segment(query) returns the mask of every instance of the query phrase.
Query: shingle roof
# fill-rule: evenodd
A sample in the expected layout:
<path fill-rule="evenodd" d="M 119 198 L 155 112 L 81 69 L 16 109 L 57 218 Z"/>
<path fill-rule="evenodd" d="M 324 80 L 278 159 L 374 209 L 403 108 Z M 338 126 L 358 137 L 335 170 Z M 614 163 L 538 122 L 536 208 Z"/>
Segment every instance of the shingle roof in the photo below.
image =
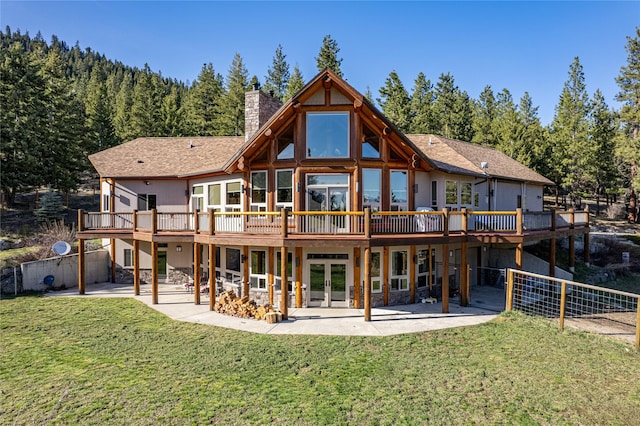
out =
<path fill-rule="evenodd" d="M 407 136 L 431 161 L 438 169 L 448 173 L 454 173 L 478 176 L 485 176 L 484 171 L 481 166 L 481 162 L 486 162 L 488 166 L 486 172 L 488 176 L 514 180 L 539 183 L 553 186 L 553 182 L 529 168 L 495 149 L 475 144 L 433 135 L 421 134 L 412 134 Z"/>
<path fill-rule="evenodd" d="M 90 155 L 89 159 L 101 177 L 131 178 L 188 176 L 221 170 L 223 165 L 238 151 L 245 141 L 243 136 L 220 136 L 218 137 L 161 137 L 139 138 L 94 154 Z"/>

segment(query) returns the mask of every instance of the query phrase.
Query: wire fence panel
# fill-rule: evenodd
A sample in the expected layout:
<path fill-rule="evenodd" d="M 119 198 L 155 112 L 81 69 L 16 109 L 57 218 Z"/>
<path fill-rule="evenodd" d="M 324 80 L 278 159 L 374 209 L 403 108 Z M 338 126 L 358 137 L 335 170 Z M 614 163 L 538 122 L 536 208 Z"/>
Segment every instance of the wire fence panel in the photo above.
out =
<path fill-rule="evenodd" d="M 569 281 L 516 270 L 508 270 L 508 301 L 507 306 L 531 315 L 543 316 L 549 318 L 558 318 L 561 329 L 566 322 L 577 328 L 602 334 L 613 335 L 635 342 L 636 347 L 640 347 L 640 333 L 639 329 L 640 315 L 638 309 L 640 295 L 626 292 Z"/>

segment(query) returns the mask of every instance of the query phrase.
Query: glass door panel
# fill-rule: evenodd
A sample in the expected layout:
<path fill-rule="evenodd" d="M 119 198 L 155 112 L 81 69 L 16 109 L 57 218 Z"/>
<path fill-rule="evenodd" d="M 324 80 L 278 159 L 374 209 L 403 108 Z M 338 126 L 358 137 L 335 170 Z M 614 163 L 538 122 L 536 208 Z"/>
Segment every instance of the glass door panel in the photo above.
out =
<path fill-rule="evenodd" d="M 325 301 L 326 284 L 325 271 L 325 263 L 310 263 L 309 266 L 310 294 L 310 300 L 311 304 L 317 305 Z"/>
<path fill-rule="evenodd" d="M 347 275 L 346 271 L 347 265 L 345 264 L 330 264 L 330 286 L 331 302 L 346 302 L 346 296 L 347 294 L 346 289 Z"/>

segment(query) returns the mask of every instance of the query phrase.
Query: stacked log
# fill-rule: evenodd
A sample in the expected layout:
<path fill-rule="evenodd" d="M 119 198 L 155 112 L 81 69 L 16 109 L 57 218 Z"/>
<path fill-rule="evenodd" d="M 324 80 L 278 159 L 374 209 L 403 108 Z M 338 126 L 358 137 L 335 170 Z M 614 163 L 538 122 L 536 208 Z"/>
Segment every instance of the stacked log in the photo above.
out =
<path fill-rule="evenodd" d="M 220 294 L 214 306 L 214 310 L 219 313 L 244 318 L 254 318 L 260 320 L 265 319 L 266 315 L 276 311 L 271 305 L 267 304 L 259 306 L 247 296 L 241 298 L 236 296 L 233 290 L 228 290 Z"/>

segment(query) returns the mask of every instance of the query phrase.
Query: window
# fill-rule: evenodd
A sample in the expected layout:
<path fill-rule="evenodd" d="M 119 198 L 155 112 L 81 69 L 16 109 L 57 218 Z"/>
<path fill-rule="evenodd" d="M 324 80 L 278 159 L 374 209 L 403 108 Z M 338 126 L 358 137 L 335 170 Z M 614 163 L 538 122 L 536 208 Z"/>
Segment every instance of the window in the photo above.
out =
<path fill-rule="evenodd" d="M 241 281 L 240 270 L 241 259 L 240 254 L 240 249 L 226 248 L 226 261 L 225 266 L 226 272 L 225 277 L 227 281 L 238 285 Z"/>
<path fill-rule="evenodd" d="M 124 267 L 131 267 L 133 266 L 132 255 L 132 249 L 124 249 Z"/>
<path fill-rule="evenodd" d="M 381 210 L 381 169 L 363 169 L 362 174 L 362 186 L 363 208 L 369 207 L 372 212 Z"/>
<path fill-rule="evenodd" d="M 276 211 L 280 211 L 280 209 L 284 208 L 289 210 L 293 210 L 293 170 L 276 170 Z"/>
<path fill-rule="evenodd" d="M 294 158 L 294 141 L 293 143 L 294 129 L 292 124 L 278 137 L 277 142 L 277 159 L 280 160 L 286 159 L 290 159 Z"/>
<path fill-rule="evenodd" d="M 208 188 L 208 205 L 209 209 L 216 211 L 221 211 L 221 184 L 210 184 Z"/>
<path fill-rule="evenodd" d="M 349 154 L 349 117 L 347 112 L 333 112 L 331 113 L 307 113 L 307 158 L 348 158 Z"/>
<path fill-rule="evenodd" d="M 157 206 L 157 200 L 155 194 L 138 194 L 138 210 L 143 211 L 155 209 Z"/>
<path fill-rule="evenodd" d="M 426 287 L 428 283 L 429 263 L 429 251 L 426 249 L 422 249 L 417 251 L 417 288 Z"/>
<path fill-rule="evenodd" d="M 408 290 L 408 252 L 403 250 L 404 251 L 392 251 L 390 258 L 391 263 L 390 278 L 391 290 Z"/>
<path fill-rule="evenodd" d="M 192 207 L 193 211 L 203 211 L 204 207 L 204 185 L 192 186 Z"/>
<path fill-rule="evenodd" d="M 371 270 L 370 274 L 371 278 L 371 292 L 378 293 L 382 292 L 382 284 L 381 256 L 381 252 L 371 252 Z"/>
<path fill-rule="evenodd" d="M 275 290 L 280 292 L 281 288 L 282 275 L 281 266 L 282 253 L 278 250 L 276 253 L 275 278 Z M 293 262 L 292 264 L 293 255 L 291 251 L 287 251 L 287 273 L 288 291 L 291 292 L 293 291 L 293 280 L 294 282 L 293 273 Z"/>
<path fill-rule="evenodd" d="M 463 182 L 460 186 L 460 194 L 461 198 L 460 203 L 462 205 L 471 205 L 472 203 L 472 185 L 471 183 Z"/>
<path fill-rule="evenodd" d="M 408 185 L 407 176 L 407 171 L 391 171 L 391 211 L 406 211 L 408 207 L 407 189 Z"/>
<path fill-rule="evenodd" d="M 267 289 L 267 270 L 266 251 L 262 250 L 252 250 L 250 253 L 250 257 L 251 261 L 250 266 L 250 287 L 253 289 Z"/>
<path fill-rule="evenodd" d="M 103 199 L 102 207 L 102 211 L 105 212 L 109 212 L 110 210 L 110 194 L 103 194 L 102 201 Z"/>
<path fill-rule="evenodd" d="M 250 211 L 267 211 L 267 201 L 266 197 L 267 191 L 267 171 L 262 171 L 258 172 L 251 172 L 251 200 Z"/>
<path fill-rule="evenodd" d="M 480 200 L 479 193 L 476 192 L 474 195 L 474 207 L 479 208 L 480 204 Z"/>
<path fill-rule="evenodd" d="M 372 131 L 367 126 L 363 126 L 363 134 L 364 138 L 362 144 L 362 158 L 380 158 L 380 148 L 379 137 Z"/>
<path fill-rule="evenodd" d="M 225 211 L 229 212 L 240 211 L 241 209 L 241 181 L 235 182 L 230 182 L 226 184 L 226 206 Z"/>
<path fill-rule="evenodd" d="M 431 204 L 435 211 L 436 209 L 437 211 L 438 202 L 437 183 L 437 181 L 432 181 L 431 184 Z"/>
<path fill-rule="evenodd" d="M 446 186 L 445 203 L 448 205 L 453 205 L 457 204 L 458 200 L 458 189 L 457 182 L 453 181 L 446 181 Z"/>

